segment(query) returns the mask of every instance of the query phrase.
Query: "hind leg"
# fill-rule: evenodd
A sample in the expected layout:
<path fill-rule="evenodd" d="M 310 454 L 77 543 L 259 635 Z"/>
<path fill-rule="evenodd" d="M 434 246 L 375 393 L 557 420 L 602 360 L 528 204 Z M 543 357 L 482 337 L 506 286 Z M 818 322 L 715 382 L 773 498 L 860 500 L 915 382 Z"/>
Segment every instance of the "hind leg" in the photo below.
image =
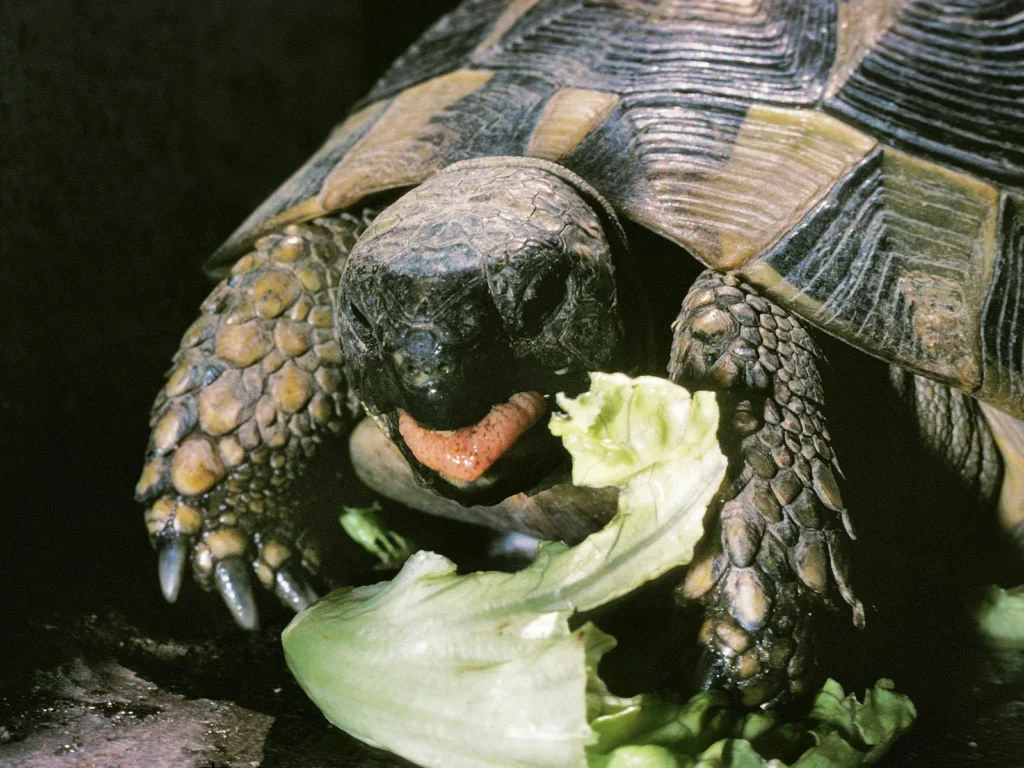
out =
<path fill-rule="evenodd" d="M 983 506 L 997 507 L 1001 526 L 1011 539 L 1020 555 L 1024 559 L 1024 422 L 948 386 L 893 367 L 890 371 L 891 381 L 917 423 L 924 448 L 939 460 Z"/>
<path fill-rule="evenodd" d="M 933 455 L 982 503 L 992 503 L 997 495 L 1002 473 L 999 451 L 982 411 L 983 405 L 966 394 L 937 382 L 894 367 L 890 367 L 890 380 L 917 423 L 924 449 Z"/>
<path fill-rule="evenodd" d="M 301 481 L 322 440 L 345 431 L 353 423 L 357 410 L 348 398 L 343 376 L 341 351 L 332 334 L 338 274 L 365 221 L 344 215 L 290 227 L 282 234 L 263 237 L 201 305 L 201 315 L 185 334 L 167 379 L 153 406 L 145 468 L 136 488 L 136 498 L 147 505 L 144 521 L 158 556 L 159 581 L 166 600 L 176 601 L 187 564 L 202 587 L 218 590 L 239 626 L 253 630 L 259 623 L 250 574 L 287 605 L 297 611 L 316 598 L 307 578 L 319 569 L 317 546 L 300 500 Z"/>
<path fill-rule="evenodd" d="M 678 592 L 682 601 L 699 601 L 703 607 L 701 684 L 735 689 L 742 704 L 754 706 L 804 692 L 812 674 L 814 616 L 841 597 L 852 609 L 855 624 L 863 625 L 863 610 L 849 583 L 847 550 L 853 533 L 838 488 L 839 472 L 821 411 L 825 399 L 817 366 L 821 353 L 794 317 L 730 275 L 707 271 L 692 285 L 676 322 L 669 377 L 691 388 L 718 390 L 722 418 L 718 435 L 730 462 L 717 513 Z"/>

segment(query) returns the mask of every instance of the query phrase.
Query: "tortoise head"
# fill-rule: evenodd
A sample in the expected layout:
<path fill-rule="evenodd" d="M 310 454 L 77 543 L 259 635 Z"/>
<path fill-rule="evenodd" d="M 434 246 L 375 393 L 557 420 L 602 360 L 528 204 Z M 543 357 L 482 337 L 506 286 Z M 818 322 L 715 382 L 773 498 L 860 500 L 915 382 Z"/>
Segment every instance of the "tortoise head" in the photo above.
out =
<path fill-rule="evenodd" d="M 556 392 L 578 393 L 588 387 L 588 371 L 620 367 L 625 337 L 617 306 L 611 246 L 598 213 L 570 182 L 544 168 L 477 163 L 455 165 L 400 198 L 377 217 L 353 248 L 341 277 L 337 325 L 352 387 L 365 409 L 403 452 L 419 480 L 446 495 L 468 503 L 489 501 L 533 486 L 560 461 L 560 448 L 544 427 Z"/>

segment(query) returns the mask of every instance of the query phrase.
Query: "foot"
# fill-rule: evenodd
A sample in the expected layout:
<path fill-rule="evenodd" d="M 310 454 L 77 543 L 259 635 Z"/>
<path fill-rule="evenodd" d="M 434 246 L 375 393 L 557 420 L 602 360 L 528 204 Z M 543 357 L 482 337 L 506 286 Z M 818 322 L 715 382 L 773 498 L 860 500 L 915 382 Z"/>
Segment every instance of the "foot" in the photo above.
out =
<path fill-rule="evenodd" d="M 250 630 L 260 623 L 251 575 L 290 609 L 300 610 L 317 597 L 309 582 L 319 569 L 319 555 L 311 527 L 303 522 L 296 488 L 324 437 L 345 431 L 356 415 L 344 384 L 341 352 L 332 332 L 338 276 L 351 244 L 366 225 L 362 220 L 344 215 L 287 228 L 283 234 L 262 237 L 253 251 L 238 261 L 201 307 L 202 314 L 185 334 L 170 374 L 153 407 L 147 459 L 135 497 L 147 505 L 145 524 L 158 554 L 159 581 L 164 597 L 176 601 L 187 565 L 203 588 L 218 590 L 237 624 Z"/>

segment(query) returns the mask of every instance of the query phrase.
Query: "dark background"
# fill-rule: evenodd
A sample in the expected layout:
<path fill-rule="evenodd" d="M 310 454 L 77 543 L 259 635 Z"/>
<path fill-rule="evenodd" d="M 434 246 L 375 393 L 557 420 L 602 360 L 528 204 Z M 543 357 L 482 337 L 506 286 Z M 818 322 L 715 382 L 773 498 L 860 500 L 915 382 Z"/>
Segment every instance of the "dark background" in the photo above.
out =
<path fill-rule="evenodd" d="M 255 711 L 282 706 L 271 690 L 287 677 L 274 636 L 285 616 L 261 638 L 249 639 L 232 628 L 218 599 L 188 586 L 175 607 L 165 605 L 158 593 L 154 555 L 146 540 L 140 506 L 131 498 L 146 446 L 148 411 L 182 333 L 210 288 L 198 265 L 279 183 L 306 159 L 395 57 L 454 2 L 450 0 L 89 0 L 0 0 L 0 765 L 14 758 L 2 745 L 57 730 L 89 709 L 69 693 L 67 671 L 115 660 L 187 699 L 244 700 Z M 162 666 L 154 655 L 123 655 L 150 637 L 181 642 L 188 660 Z M 301 712 L 321 733 L 324 720 L 295 696 L 284 706 Z M 124 690 L 112 691 L 107 724 L 119 726 Z M 290 766 L 294 748 L 283 747 L 276 764 Z M 47 751 L 40 759 L 58 761 L 59 754 Z M 59 764 L 77 764 L 70 753 Z"/>
<path fill-rule="evenodd" d="M 383 3 L 366 0 L 217 0 L 95 0 L 91 2 L 6 0 L 0 4 L 0 307 L 0 559 L 3 611 L 9 620 L 38 604 L 85 600 L 153 576 L 152 554 L 144 537 L 140 510 L 131 497 L 146 446 L 148 410 L 179 340 L 209 288 L 198 264 L 288 175 L 306 159 L 397 54 L 453 2 L 434 0 Z"/>
<path fill-rule="evenodd" d="M 225 638 L 218 647 L 238 646 L 238 661 L 225 654 L 223 676 L 197 663 L 195 676 L 159 666 L 147 671 L 161 683 L 192 696 L 241 700 L 257 710 L 274 711 L 252 689 L 260 678 L 259 666 L 242 676 L 239 665 L 262 659 L 283 675 L 280 659 L 234 632 L 219 601 L 186 585 L 178 605 L 166 607 L 159 596 L 154 559 L 132 494 L 146 445 L 148 409 L 181 334 L 209 289 L 198 265 L 277 184 L 300 165 L 396 55 L 453 2 L 438 0 L 278 0 L 95 0 L 91 2 L 0 0 L 0 744 L 6 717 L 22 723 L 21 739 L 34 723 L 11 714 L 48 703 L 34 691 L 39 670 L 80 649 L 40 641 L 42 627 L 89 638 L 99 623 L 108 628 L 84 645 L 103 654 L 126 616 L 136 623 L 122 630 Z M 880 408 L 885 368 L 860 356 L 845 356 L 832 345 L 835 410 L 854 415 L 855 428 L 834 430 L 850 483 L 848 502 L 863 515 L 862 538 L 883 543 L 888 554 L 868 568 L 869 637 L 848 660 L 857 686 L 890 672 L 913 695 L 925 717 L 895 759 L 895 765 L 1024 765 L 1021 750 L 1004 740 L 1021 736 L 1024 706 L 1020 656 L 992 656 L 977 647 L 963 609 L 975 586 L 995 578 L 989 526 L 975 504 L 949 491 L 936 466 L 906 461 L 916 450 L 898 411 Z M 300 740 L 274 726 L 279 756 Z M 289 701 L 320 728 L 318 716 L 295 691 Z"/>

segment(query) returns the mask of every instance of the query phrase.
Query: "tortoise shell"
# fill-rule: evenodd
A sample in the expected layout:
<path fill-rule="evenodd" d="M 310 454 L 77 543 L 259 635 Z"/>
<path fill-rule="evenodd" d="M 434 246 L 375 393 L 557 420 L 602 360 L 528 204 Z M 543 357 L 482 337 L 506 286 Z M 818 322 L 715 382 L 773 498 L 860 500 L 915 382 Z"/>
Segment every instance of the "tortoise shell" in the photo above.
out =
<path fill-rule="evenodd" d="M 530 156 L 558 162 L 592 184 L 621 215 L 668 238 L 709 267 L 737 274 L 818 327 L 879 358 L 962 389 L 1018 417 L 1024 416 L 1024 13 L 1020 0 L 659 0 L 470 0 L 441 20 L 399 59 L 313 157 L 260 206 L 210 259 L 207 270 L 218 275 L 259 237 L 282 226 L 350 208 L 372 194 L 412 186 L 455 161 L 487 156 Z"/>

